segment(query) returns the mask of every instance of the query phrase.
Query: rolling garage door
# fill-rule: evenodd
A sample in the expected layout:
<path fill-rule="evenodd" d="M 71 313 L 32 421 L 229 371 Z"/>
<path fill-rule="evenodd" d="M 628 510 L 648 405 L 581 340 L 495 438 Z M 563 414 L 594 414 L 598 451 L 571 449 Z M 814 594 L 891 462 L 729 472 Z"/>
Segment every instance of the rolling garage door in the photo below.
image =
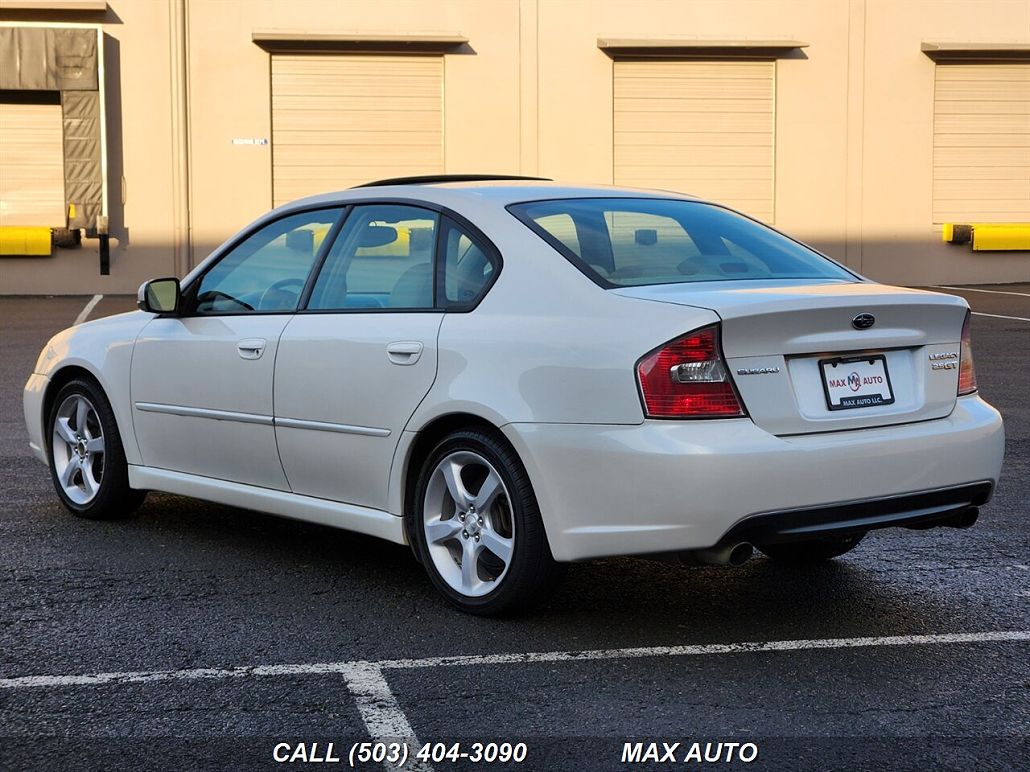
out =
<path fill-rule="evenodd" d="M 768 222 L 773 221 L 774 209 L 775 61 L 649 61 L 615 60 L 614 69 L 614 183 L 677 190 L 721 202 Z"/>
<path fill-rule="evenodd" d="M 59 103 L 0 102 L 0 226 L 32 226 L 65 227 L 62 111 Z"/>
<path fill-rule="evenodd" d="M 1030 62 L 959 64 L 937 64 L 934 109 L 933 216 L 935 223 L 960 222 L 1030 222 Z"/>
<path fill-rule="evenodd" d="M 275 205 L 306 195 L 336 190 L 379 178 L 443 172 L 442 115 L 443 57 L 405 56 L 285 55 L 272 55 L 273 196 Z"/>

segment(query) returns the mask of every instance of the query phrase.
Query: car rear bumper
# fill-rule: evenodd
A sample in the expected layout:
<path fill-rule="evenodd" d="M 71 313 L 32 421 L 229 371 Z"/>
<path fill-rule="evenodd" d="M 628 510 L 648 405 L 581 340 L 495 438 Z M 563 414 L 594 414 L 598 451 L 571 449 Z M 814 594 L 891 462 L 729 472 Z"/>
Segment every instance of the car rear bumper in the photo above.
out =
<path fill-rule="evenodd" d="M 638 425 L 508 424 L 504 430 L 525 463 L 539 501 L 552 551 L 557 560 L 703 549 L 722 543 L 738 531 L 759 534 L 759 522 L 774 539 L 803 538 L 821 533 L 898 525 L 928 525 L 985 501 L 999 477 L 1004 447 L 1003 423 L 997 411 L 975 395 L 959 399 L 950 417 L 923 422 L 872 429 L 782 437 L 772 436 L 747 419 L 707 421 L 647 421 Z M 974 485 L 982 486 L 949 496 L 945 491 Z"/>
<path fill-rule="evenodd" d="M 993 492 L 994 481 L 983 481 L 958 486 L 857 501 L 748 516 L 732 527 L 719 541 L 724 546 L 748 541 L 753 544 L 770 544 L 861 532 L 888 527 L 901 527 L 921 529 L 944 525 L 966 527 L 975 521 L 978 507 L 989 500 Z"/>

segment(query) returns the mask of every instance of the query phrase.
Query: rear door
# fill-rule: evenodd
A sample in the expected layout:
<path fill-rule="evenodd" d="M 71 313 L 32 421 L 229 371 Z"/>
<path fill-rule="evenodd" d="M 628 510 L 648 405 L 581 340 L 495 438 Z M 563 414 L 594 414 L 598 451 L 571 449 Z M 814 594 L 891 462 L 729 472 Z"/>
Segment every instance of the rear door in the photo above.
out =
<path fill-rule="evenodd" d="M 388 485 L 395 449 L 408 421 L 435 381 L 437 371 L 438 335 L 445 312 L 471 312 L 497 276 L 501 259 L 487 241 L 445 215 L 419 206 L 388 204 L 358 205 L 351 211 L 314 284 L 305 308 L 292 319 L 280 339 L 275 371 L 275 433 L 282 463 L 293 492 L 380 509 L 387 509 Z"/>
<path fill-rule="evenodd" d="M 280 339 L 275 371 L 275 432 L 282 464 L 293 492 L 385 510 L 390 468 L 399 437 L 411 415 L 432 385 L 437 372 L 437 338 L 443 311 L 435 301 L 436 246 L 442 218 L 437 212 L 414 206 L 391 204 L 372 204 L 353 207 L 311 290 L 306 309 L 292 319 Z"/>

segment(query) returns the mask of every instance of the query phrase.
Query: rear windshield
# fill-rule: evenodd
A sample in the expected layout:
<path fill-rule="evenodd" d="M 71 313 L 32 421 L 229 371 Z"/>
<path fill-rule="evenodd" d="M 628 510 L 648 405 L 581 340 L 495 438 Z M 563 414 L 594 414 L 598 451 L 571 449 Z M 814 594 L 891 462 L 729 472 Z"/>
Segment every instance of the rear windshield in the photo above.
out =
<path fill-rule="evenodd" d="M 509 210 L 601 286 L 608 287 L 730 280 L 767 279 L 832 279 L 854 281 L 856 277 L 814 251 L 753 220 L 716 205 L 682 200 L 627 198 L 598 198 L 590 199 L 559 199 L 510 205 Z"/>

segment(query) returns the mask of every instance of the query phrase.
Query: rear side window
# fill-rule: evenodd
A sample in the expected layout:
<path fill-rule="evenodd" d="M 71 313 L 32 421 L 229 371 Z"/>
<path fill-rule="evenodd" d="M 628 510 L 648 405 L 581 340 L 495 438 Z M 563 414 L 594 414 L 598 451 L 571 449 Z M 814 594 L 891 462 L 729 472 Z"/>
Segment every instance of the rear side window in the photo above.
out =
<path fill-rule="evenodd" d="M 562 199 L 510 205 L 509 210 L 601 286 L 609 287 L 730 280 L 767 279 L 833 279 L 855 281 L 855 276 L 812 250 L 755 221 L 724 208 L 701 202 L 663 199 L 601 198 L 593 199 Z"/>
<path fill-rule="evenodd" d="M 433 309 L 434 263 L 439 214 L 416 206 L 383 204 L 356 206 L 348 216 L 317 278 L 307 308 L 320 310 L 383 309 Z"/>
<path fill-rule="evenodd" d="M 439 283 L 441 307 L 452 309 L 466 308 L 475 305 L 488 289 L 498 268 L 497 261 L 487 247 L 451 220 L 445 219 L 443 227 L 442 250 L 442 279 Z"/>

